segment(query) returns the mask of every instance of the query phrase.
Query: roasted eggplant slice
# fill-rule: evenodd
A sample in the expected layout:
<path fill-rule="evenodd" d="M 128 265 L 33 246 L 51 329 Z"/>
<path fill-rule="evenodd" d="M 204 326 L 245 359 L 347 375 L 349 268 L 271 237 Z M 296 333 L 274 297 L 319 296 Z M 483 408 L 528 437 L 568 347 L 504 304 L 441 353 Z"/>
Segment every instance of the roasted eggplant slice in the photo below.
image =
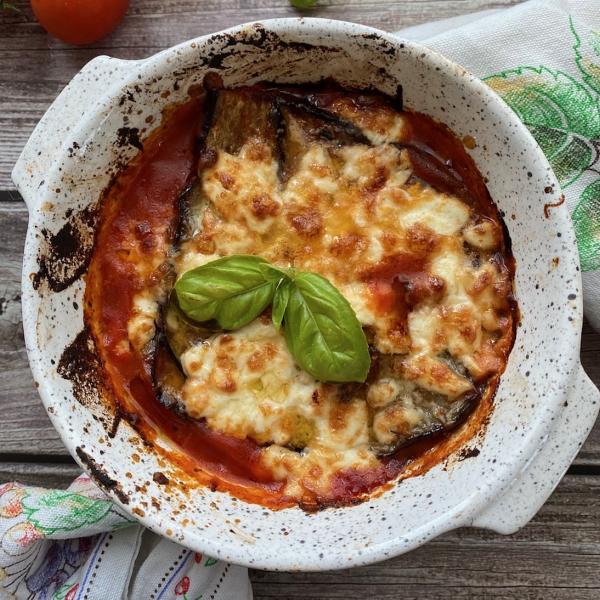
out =
<path fill-rule="evenodd" d="M 425 437 L 451 430 L 457 427 L 479 397 L 478 392 L 474 391 L 452 400 L 446 396 L 429 391 L 406 382 L 406 386 L 399 392 L 389 404 L 373 411 L 372 432 L 372 449 L 380 455 L 388 455 Z"/>
<path fill-rule="evenodd" d="M 179 198 L 179 222 L 174 245 L 178 246 L 183 242 L 195 236 L 200 230 L 203 216 L 207 206 L 207 200 L 202 191 L 202 187 L 199 178 L 195 178 L 191 184 Z"/>
<path fill-rule="evenodd" d="M 278 131 L 278 142 L 280 162 L 280 179 L 285 183 L 296 171 L 302 157 L 308 150 L 311 143 L 318 142 L 335 147 L 360 144 L 365 145 L 370 145 L 369 141 L 361 131 L 351 123 L 338 118 L 330 113 L 303 103 L 279 102 L 278 105 L 281 117 L 281 121 Z"/>
<path fill-rule="evenodd" d="M 471 196 L 465 183 L 457 172 L 449 165 L 443 162 L 433 154 L 415 146 L 405 144 L 395 143 L 394 145 L 400 149 L 406 149 L 410 159 L 413 170 L 412 176 L 426 182 L 434 188 L 444 193 L 458 197 L 462 199 L 470 201 Z"/>
<path fill-rule="evenodd" d="M 209 327 L 205 324 L 199 324 L 189 320 L 180 309 L 172 295 L 162 311 L 162 321 L 164 329 L 164 336 L 170 349 L 177 360 L 179 360 L 182 354 L 189 348 L 214 334 L 216 330 Z"/>
<path fill-rule="evenodd" d="M 216 151 L 221 150 L 231 154 L 238 154 L 243 145 L 252 139 L 269 141 L 275 146 L 276 130 L 277 124 L 273 114 L 274 101 L 267 97 L 247 88 L 238 88 L 230 90 L 223 90 L 216 92 L 217 96 L 211 125 L 205 140 L 206 151 Z"/>
<path fill-rule="evenodd" d="M 367 394 L 367 401 L 371 417 L 371 447 L 378 455 L 387 455 L 429 436 L 454 429 L 460 424 L 473 405 L 480 398 L 480 393 L 472 383 L 464 366 L 445 351 L 437 359 L 459 377 L 469 382 L 472 387 L 465 392 L 453 398 L 424 388 L 416 382 L 404 378 L 402 374 L 407 355 L 379 355 L 377 378 L 370 382 Z"/>
<path fill-rule="evenodd" d="M 181 396 L 181 391 L 185 382 L 185 376 L 179 364 L 173 355 L 165 341 L 162 337 L 158 339 L 154 360 L 153 378 L 155 390 L 161 403 L 170 408 L 185 414 L 184 406 Z"/>

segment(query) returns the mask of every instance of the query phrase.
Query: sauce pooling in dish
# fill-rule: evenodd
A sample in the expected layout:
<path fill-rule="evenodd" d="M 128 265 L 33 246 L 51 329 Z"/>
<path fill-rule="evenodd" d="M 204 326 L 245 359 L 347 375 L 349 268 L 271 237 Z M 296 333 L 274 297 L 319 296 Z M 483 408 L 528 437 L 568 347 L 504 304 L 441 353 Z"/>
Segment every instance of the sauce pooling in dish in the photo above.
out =
<path fill-rule="evenodd" d="M 460 141 L 444 126 L 423 115 L 399 109 L 391 99 L 375 93 L 341 89 L 332 84 L 311 88 L 262 86 L 210 90 L 171 110 L 105 196 L 86 291 L 86 316 L 119 406 L 144 436 L 158 441 L 166 454 L 204 484 L 229 491 L 243 499 L 273 507 L 299 504 L 307 509 L 352 503 L 395 478 L 418 474 L 445 457 L 481 426 L 513 344 L 516 307 L 512 294 L 513 262 L 503 224 L 482 178 Z M 328 279 L 351 305 L 368 339 L 372 365 L 365 383 L 319 382 L 295 364 L 282 332 L 274 327 L 268 310 L 243 328 L 230 332 L 188 319 L 170 298 L 175 280 L 191 269 L 232 254 L 259 255 L 276 266 L 317 273 Z"/>

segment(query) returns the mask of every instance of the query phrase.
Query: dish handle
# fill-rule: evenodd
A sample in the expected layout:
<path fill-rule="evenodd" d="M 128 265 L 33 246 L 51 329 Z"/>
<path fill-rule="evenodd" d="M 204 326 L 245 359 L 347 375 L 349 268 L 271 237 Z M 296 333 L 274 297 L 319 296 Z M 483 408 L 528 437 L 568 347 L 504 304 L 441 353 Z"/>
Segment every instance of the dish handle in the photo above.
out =
<path fill-rule="evenodd" d="M 71 143 L 70 134 L 91 106 L 106 94 L 107 89 L 122 79 L 124 75 L 130 71 L 134 61 L 116 59 L 106 56 L 98 56 L 85 65 L 57 97 L 36 126 L 20 155 L 12 171 L 12 180 L 23 198 L 30 213 L 35 208 L 37 199 L 44 188 L 44 178 L 55 161 L 57 156 L 61 156 L 63 145 Z"/>
<path fill-rule="evenodd" d="M 586 374 L 580 365 L 571 382 L 567 395 L 564 409 L 555 422 L 545 443 L 518 475 L 504 494 L 473 519 L 471 526 L 489 529 L 502 534 L 511 534 L 523 527 L 532 519 L 551 494 L 560 481 L 583 444 L 594 424 L 600 405 L 600 392 Z"/>

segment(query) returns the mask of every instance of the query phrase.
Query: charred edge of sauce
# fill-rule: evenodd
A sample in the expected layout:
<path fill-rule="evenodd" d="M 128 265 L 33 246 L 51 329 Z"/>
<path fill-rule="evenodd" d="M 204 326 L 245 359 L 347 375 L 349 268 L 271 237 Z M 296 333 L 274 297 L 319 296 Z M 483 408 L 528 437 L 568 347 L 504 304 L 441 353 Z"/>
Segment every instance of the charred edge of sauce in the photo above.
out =
<path fill-rule="evenodd" d="M 397 110 L 401 112 L 404 111 L 404 99 L 403 86 L 400 84 L 397 85 L 396 94 L 394 100 L 395 106 Z"/>
<path fill-rule="evenodd" d="M 85 273 L 92 255 L 94 240 L 94 232 L 97 221 L 98 211 L 96 206 L 90 206 L 75 214 L 67 214 L 67 220 L 57 233 L 52 234 L 45 228 L 41 230 L 44 240 L 38 258 L 39 271 L 31 275 L 32 284 L 35 290 L 39 290 L 44 282 L 52 292 L 61 292 L 67 288 Z"/>
<path fill-rule="evenodd" d="M 376 33 L 371 33 L 367 34 L 360 34 L 359 37 L 366 40 L 373 41 L 377 42 L 383 54 L 390 56 L 395 56 L 398 52 L 397 46 L 386 40 L 382 38 Z M 399 49 L 404 49 L 405 45 L 401 42 L 399 45 Z"/>
<path fill-rule="evenodd" d="M 76 453 L 82 463 L 83 463 L 93 479 L 104 491 L 113 493 L 122 503 L 127 505 L 130 501 L 129 497 L 124 493 L 119 482 L 110 477 L 96 461 L 79 446 L 76 449 Z"/>
<path fill-rule="evenodd" d="M 161 485 L 168 485 L 169 483 L 169 478 L 163 473 L 159 471 L 158 471 L 153 474 L 153 481 L 158 484 Z"/>
<path fill-rule="evenodd" d="M 134 128 L 125 126 L 118 129 L 117 132 L 116 146 L 120 148 L 128 146 L 131 146 L 139 150 L 143 150 L 143 144 L 140 138 L 140 132 L 138 128 Z"/>
<path fill-rule="evenodd" d="M 279 49 L 283 50 L 290 49 L 300 53 L 319 51 L 328 54 L 337 54 L 343 50 L 335 47 L 283 40 L 277 33 L 258 24 L 243 31 L 246 36 L 241 38 L 240 34 L 225 33 L 213 35 L 210 41 L 223 42 L 222 47 L 201 58 L 201 66 L 217 69 L 225 69 L 225 60 L 232 56 L 239 59 L 240 54 L 244 52 L 244 47 L 259 48 L 263 53 Z"/>
<path fill-rule="evenodd" d="M 460 451 L 458 459 L 461 462 L 470 458 L 475 458 L 480 455 L 480 450 L 474 446 L 469 448 L 465 447 Z"/>
<path fill-rule="evenodd" d="M 565 202 L 565 198 L 564 194 L 561 194 L 558 201 L 555 203 L 545 203 L 543 209 L 545 218 L 548 219 L 550 218 L 549 209 L 551 208 L 555 208 L 559 207 Z"/>
<path fill-rule="evenodd" d="M 114 437 L 120 419 L 118 415 L 117 407 L 112 395 L 108 393 L 101 363 L 96 352 L 94 340 L 89 328 L 86 324 L 83 330 L 78 334 L 73 342 L 64 349 L 57 366 L 57 371 L 60 376 L 72 383 L 72 392 L 77 401 L 83 406 L 89 409 L 92 413 L 102 424 L 110 437 Z"/>

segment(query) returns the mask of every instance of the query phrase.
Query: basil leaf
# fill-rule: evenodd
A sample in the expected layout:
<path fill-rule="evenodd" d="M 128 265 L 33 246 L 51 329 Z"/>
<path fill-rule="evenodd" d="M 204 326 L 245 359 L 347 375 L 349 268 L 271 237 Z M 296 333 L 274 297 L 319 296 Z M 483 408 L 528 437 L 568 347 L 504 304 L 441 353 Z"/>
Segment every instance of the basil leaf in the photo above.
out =
<path fill-rule="evenodd" d="M 284 278 L 288 278 L 289 274 L 292 270 L 278 267 L 269 263 L 265 261 L 259 267 L 263 273 L 266 279 L 274 279 L 278 281 L 282 280 Z"/>
<path fill-rule="evenodd" d="M 285 336 L 290 351 L 298 365 L 318 380 L 336 382 L 365 382 L 370 366 L 370 357 L 366 338 L 361 326 L 350 304 L 328 280 L 314 273 L 297 273 L 294 278 L 285 314 Z"/>
<path fill-rule="evenodd" d="M 234 255 L 216 260 L 186 272 L 175 284 L 175 290 L 179 306 L 186 315 L 195 321 L 202 322 L 214 319 L 221 328 L 228 330 L 239 329 L 256 318 L 271 304 L 278 282 L 276 278 L 266 278 L 261 266 L 267 262 L 258 256 Z"/>
<path fill-rule="evenodd" d="M 288 278 L 282 280 L 276 290 L 273 301 L 272 312 L 272 320 L 275 327 L 278 331 L 280 329 L 284 316 L 289 300 L 291 291 L 293 284 Z"/>

